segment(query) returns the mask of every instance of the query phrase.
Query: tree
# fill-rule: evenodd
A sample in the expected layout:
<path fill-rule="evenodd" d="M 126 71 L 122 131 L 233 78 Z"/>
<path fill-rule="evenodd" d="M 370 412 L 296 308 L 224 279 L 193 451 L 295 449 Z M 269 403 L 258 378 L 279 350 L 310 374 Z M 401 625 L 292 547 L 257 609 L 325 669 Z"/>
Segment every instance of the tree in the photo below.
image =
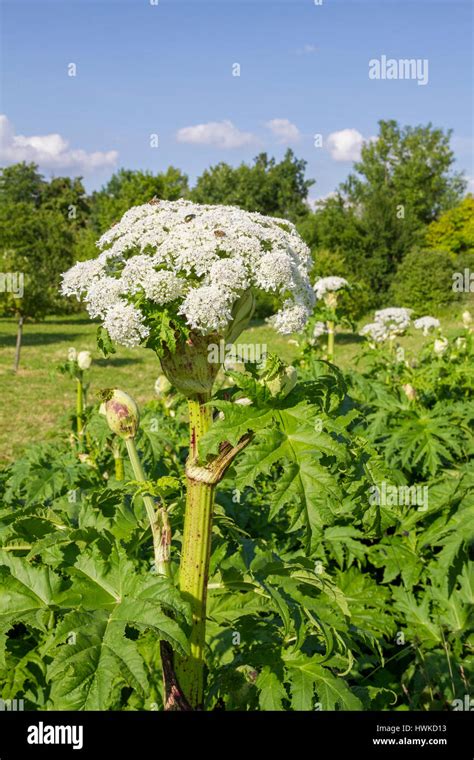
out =
<path fill-rule="evenodd" d="M 457 256 L 465 254 L 474 254 L 474 199 L 472 195 L 468 195 L 458 205 L 441 215 L 439 219 L 431 223 L 426 231 L 426 243 L 430 248 L 443 250 Z"/>
<path fill-rule="evenodd" d="M 369 199 L 383 191 L 392 199 L 394 215 L 397 207 L 402 206 L 418 228 L 432 221 L 459 201 L 465 189 L 465 181 L 459 173 L 449 173 L 455 158 L 450 146 L 451 131 L 444 132 L 431 126 L 400 127 L 395 120 L 386 121 L 380 120 L 379 125 L 379 134 L 376 140 L 367 142 L 362 148 L 360 161 L 354 164 L 355 174 L 351 174 L 341 187 L 351 202 L 365 205 Z"/>
<path fill-rule="evenodd" d="M 170 166 L 166 172 L 155 174 L 148 172 L 121 169 L 113 175 L 107 184 L 99 191 L 93 193 L 91 199 L 91 224 L 95 234 L 99 235 L 119 220 L 128 209 L 135 205 L 139 205 L 148 202 L 154 197 L 166 200 L 176 200 L 186 195 L 188 191 L 188 179 L 180 170 Z"/>
<path fill-rule="evenodd" d="M 249 211 L 257 211 L 265 215 L 277 216 L 296 221 L 308 215 L 307 197 L 309 189 L 315 181 L 305 179 L 306 162 L 296 158 L 292 150 L 288 149 L 283 160 L 278 163 L 264 152 L 258 155 L 251 166 L 242 163 L 236 168 L 222 162 L 202 173 L 191 193 L 191 199 L 199 203 L 233 205 Z"/>
<path fill-rule="evenodd" d="M 78 218 L 71 219 L 67 211 L 72 201 L 85 208 L 85 192 L 80 179 L 56 178 L 49 183 L 45 182 L 34 164 L 19 163 L 0 170 L 0 267 L 5 279 L 3 298 L 3 312 L 15 314 L 18 321 L 17 341 L 14 364 L 14 370 L 18 370 L 24 321 L 28 318 L 40 318 L 57 308 L 61 302 L 59 294 L 60 274 L 72 264 Z M 14 281 L 17 287 L 10 287 Z"/>
<path fill-rule="evenodd" d="M 364 144 L 360 161 L 354 164 L 355 170 L 339 188 L 335 197 L 329 198 L 319 210 L 300 226 L 301 233 L 314 250 L 320 248 L 340 253 L 346 260 L 348 273 L 364 284 L 374 306 L 387 291 L 399 266 L 409 251 L 423 243 L 427 225 L 458 202 L 465 185 L 461 175 L 449 173 L 455 157 L 449 146 L 450 132 L 445 133 L 431 126 L 401 127 L 394 121 L 381 121 L 378 139 Z"/>

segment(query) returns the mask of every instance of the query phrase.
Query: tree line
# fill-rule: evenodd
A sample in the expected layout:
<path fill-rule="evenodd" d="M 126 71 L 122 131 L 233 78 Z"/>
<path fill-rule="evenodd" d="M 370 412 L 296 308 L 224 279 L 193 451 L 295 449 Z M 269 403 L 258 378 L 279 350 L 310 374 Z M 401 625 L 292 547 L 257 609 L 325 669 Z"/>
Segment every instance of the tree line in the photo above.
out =
<path fill-rule="evenodd" d="M 311 206 L 308 199 L 314 180 L 306 177 L 306 163 L 289 149 L 280 162 L 261 152 L 250 165 L 243 163 L 236 167 L 222 162 L 204 171 L 191 188 L 186 174 L 172 166 L 161 172 L 119 169 L 100 190 L 87 194 L 81 178 L 55 177 L 46 181 L 34 163 L 19 163 L 0 170 L 0 272 L 24 272 L 25 286 L 21 300 L 7 292 L 0 293 L 0 314 L 16 314 L 21 321 L 27 317 L 37 318 L 71 309 L 58 295 L 59 275 L 75 262 L 96 256 L 95 240 L 132 206 L 157 198 L 168 200 L 187 198 L 200 203 L 226 204 L 292 220 L 315 255 L 314 274 L 342 275 L 356 284 L 359 311 L 383 304 L 390 298 L 398 300 L 398 305 L 407 305 L 406 298 L 424 300 L 435 302 L 450 295 L 445 283 L 454 265 L 469 264 L 474 256 L 474 202 L 471 195 L 464 197 L 467 185 L 462 175 L 452 169 L 455 159 L 451 144 L 451 132 L 428 126 L 402 127 L 395 121 L 380 121 L 377 138 L 366 143 L 346 180 L 328 198 Z M 427 272 L 433 281 L 428 287 Z"/>

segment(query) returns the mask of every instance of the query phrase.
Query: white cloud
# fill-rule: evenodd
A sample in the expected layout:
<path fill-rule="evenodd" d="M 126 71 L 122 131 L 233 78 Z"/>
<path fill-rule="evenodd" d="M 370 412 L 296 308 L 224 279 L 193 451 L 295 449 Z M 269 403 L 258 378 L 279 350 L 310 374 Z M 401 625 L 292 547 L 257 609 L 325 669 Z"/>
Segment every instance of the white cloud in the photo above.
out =
<path fill-rule="evenodd" d="M 316 210 L 326 203 L 325 202 L 333 198 L 336 198 L 338 194 L 336 191 L 331 191 L 325 195 L 319 196 L 310 196 L 307 200 L 307 204 L 312 211 Z"/>
<path fill-rule="evenodd" d="M 330 134 L 327 139 L 328 147 L 332 158 L 337 161 L 355 161 L 359 159 L 361 148 L 365 140 L 361 133 L 354 129 L 345 129 Z"/>
<path fill-rule="evenodd" d="M 303 47 L 298 49 L 297 53 L 301 55 L 306 55 L 314 53 L 317 51 L 317 47 L 311 44 L 305 44 Z"/>
<path fill-rule="evenodd" d="M 5 115 L 0 115 L 0 163 L 7 164 L 24 161 L 37 163 L 43 169 L 76 169 L 84 172 L 112 166 L 117 162 L 118 152 L 113 150 L 105 152 L 98 151 L 90 153 L 82 149 L 70 149 L 68 141 L 58 133 L 36 136 L 16 135 L 12 124 Z"/>
<path fill-rule="evenodd" d="M 221 148 L 237 148 L 256 143 L 257 139 L 252 133 L 241 131 L 230 120 L 225 120 L 220 122 L 210 122 L 182 128 L 178 130 L 176 137 L 177 142 L 206 145 L 211 145 Z"/>
<path fill-rule="evenodd" d="M 297 127 L 287 119 L 280 119 L 276 118 L 265 123 L 265 126 L 271 130 L 273 134 L 277 137 L 279 142 L 284 143 L 293 142 L 300 139 L 300 133 Z"/>

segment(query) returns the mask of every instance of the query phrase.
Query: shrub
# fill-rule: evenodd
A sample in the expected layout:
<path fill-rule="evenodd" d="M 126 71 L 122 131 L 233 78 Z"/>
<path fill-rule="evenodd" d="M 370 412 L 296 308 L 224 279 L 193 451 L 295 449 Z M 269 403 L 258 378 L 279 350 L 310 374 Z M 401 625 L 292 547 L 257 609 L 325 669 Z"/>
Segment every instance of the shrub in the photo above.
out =
<path fill-rule="evenodd" d="M 459 299 L 460 295 L 452 290 L 453 273 L 458 270 L 458 265 L 453 263 L 453 261 L 447 253 L 440 251 L 421 251 L 415 250 L 406 255 L 399 267 L 391 287 L 391 294 L 392 300 L 401 306 L 407 306 L 424 313 L 431 308 L 440 306 Z"/>

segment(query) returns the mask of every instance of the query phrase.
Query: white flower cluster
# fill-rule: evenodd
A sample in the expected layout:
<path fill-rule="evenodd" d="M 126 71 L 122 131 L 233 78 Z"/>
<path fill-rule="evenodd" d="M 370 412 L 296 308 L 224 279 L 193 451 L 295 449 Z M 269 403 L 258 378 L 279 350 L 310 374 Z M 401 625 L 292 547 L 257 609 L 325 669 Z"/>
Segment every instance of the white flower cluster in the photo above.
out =
<path fill-rule="evenodd" d="M 381 343 L 388 339 L 389 336 L 385 326 L 380 322 L 374 322 L 366 325 L 361 329 L 359 334 L 363 336 L 367 336 L 371 342 L 376 343 Z"/>
<path fill-rule="evenodd" d="M 329 277 L 319 278 L 314 285 L 314 290 L 318 299 L 323 297 L 329 292 L 334 292 L 346 287 L 349 285 L 348 281 L 342 277 L 334 276 L 327 276 Z"/>
<path fill-rule="evenodd" d="M 411 309 L 391 307 L 375 312 L 375 321 L 364 326 L 360 331 L 360 335 L 368 336 L 373 343 L 381 343 L 398 335 L 403 335 L 406 330 L 410 325 L 411 321 Z"/>
<path fill-rule="evenodd" d="M 393 337 L 397 335 L 403 335 L 410 325 L 411 321 L 411 309 L 392 307 L 384 309 L 375 312 L 375 322 L 378 322 L 382 324 L 386 327 L 388 333 L 388 337 Z"/>
<path fill-rule="evenodd" d="M 101 318 L 113 341 L 126 346 L 137 345 L 150 334 L 143 312 L 134 302 L 139 294 L 150 305 L 160 307 L 173 302 L 188 326 L 202 334 L 225 330 L 230 321 L 233 305 L 247 289 L 257 288 L 274 293 L 282 298 L 282 307 L 272 319 L 277 330 L 286 334 L 299 331 L 303 328 L 314 306 L 315 297 L 308 278 L 311 257 L 310 252 L 291 222 L 227 206 L 202 205 L 183 200 L 173 201 L 155 201 L 131 208 L 97 243 L 101 253 L 96 259 L 78 263 L 63 275 L 61 293 L 83 299 L 92 318 Z"/>
<path fill-rule="evenodd" d="M 423 331 L 423 335 L 426 336 L 430 333 L 429 332 L 440 327 L 440 321 L 436 318 L 429 316 L 424 316 L 414 321 L 414 327 Z"/>
<path fill-rule="evenodd" d="M 313 330 L 313 338 L 317 339 L 328 332 L 326 323 L 322 322 L 323 321 L 319 321 L 315 323 Z"/>

